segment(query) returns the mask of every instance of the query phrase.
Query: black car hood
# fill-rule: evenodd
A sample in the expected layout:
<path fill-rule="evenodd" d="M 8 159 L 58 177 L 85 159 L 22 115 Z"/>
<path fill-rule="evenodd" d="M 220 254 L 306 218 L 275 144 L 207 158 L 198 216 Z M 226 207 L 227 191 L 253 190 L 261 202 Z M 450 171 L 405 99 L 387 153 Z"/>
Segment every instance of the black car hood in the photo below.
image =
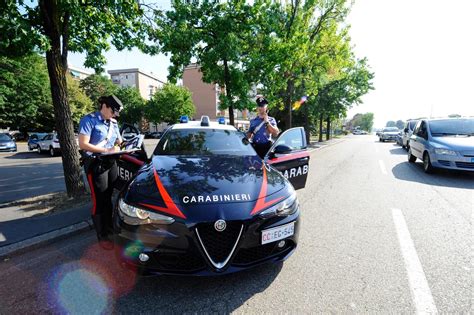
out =
<path fill-rule="evenodd" d="M 127 189 L 125 198 L 127 202 L 139 205 L 155 206 L 158 211 L 175 207 L 182 213 L 182 218 L 188 219 L 193 218 L 197 221 L 219 218 L 228 219 L 239 219 L 268 205 L 273 201 L 282 199 L 288 195 L 288 189 L 292 189 L 287 180 L 276 170 L 264 164 L 261 159 L 256 156 L 216 156 L 194 157 L 154 156 L 151 163 L 142 168 Z"/>

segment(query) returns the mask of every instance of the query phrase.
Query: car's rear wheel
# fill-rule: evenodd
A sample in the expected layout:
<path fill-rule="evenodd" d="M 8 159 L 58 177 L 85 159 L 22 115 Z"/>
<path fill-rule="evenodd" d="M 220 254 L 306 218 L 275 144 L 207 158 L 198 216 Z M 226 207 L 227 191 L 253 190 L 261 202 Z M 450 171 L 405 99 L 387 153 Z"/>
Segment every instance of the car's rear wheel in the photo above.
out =
<path fill-rule="evenodd" d="M 37 148 L 37 153 L 40 154 L 42 153 L 41 147 L 38 145 Z"/>
<path fill-rule="evenodd" d="M 53 157 L 55 156 L 55 152 L 53 147 L 50 147 L 49 152 L 50 156 Z"/>
<path fill-rule="evenodd" d="M 379 138 L 379 142 L 382 142 L 383 141 L 382 138 Z"/>
<path fill-rule="evenodd" d="M 415 162 L 417 158 L 412 153 L 410 148 L 408 151 L 408 162 L 413 163 Z"/>
<path fill-rule="evenodd" d="M 430 159 L 429 154 L 428 152 L 425 152 L 423 158 L 423 164 L 424 172 L 428 174 L 430 174 L 434 172 L 434 168 L 431 163 Z"/>

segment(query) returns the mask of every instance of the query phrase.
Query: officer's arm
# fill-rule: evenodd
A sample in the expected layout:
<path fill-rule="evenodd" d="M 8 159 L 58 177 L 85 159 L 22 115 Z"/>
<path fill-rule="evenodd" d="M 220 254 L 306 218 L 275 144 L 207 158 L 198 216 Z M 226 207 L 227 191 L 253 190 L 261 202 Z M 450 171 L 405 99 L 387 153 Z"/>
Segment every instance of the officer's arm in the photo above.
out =
<path fill-rule="evenodd" d="M 268 122 L 266 125 L 266 128 L 269 133 L 273 136 L 275 137 L 278 136 L 279 130 L 277 126 L 276 127 L 276 123 L 272 124 L 272 122 Z"/>
<path fill-rule="evenodd" d="M 101 153 L 114 152 L 115 148 L 110 148 L 108 149 L 94 145 L 90 143 L 90 136 L 82 134 L 79 134 L 79 146 L 82 150 L 91 152 L 96 153 Z"/>

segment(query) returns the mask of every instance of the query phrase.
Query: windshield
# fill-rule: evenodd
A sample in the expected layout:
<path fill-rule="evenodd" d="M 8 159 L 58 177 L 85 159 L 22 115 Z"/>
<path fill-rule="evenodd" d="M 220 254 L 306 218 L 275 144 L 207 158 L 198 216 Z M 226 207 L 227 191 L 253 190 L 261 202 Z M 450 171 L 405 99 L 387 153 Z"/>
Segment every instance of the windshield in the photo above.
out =
<path fill-rule="evenodd" d="M 474 135 L 474 118 L 472 119 L 457 119 L 435 120 L 429 122 L 430 131 L 433 136 L 451 135 Z"/>
<path fill-rule="evenodd" d="M 256 154 L 251 146 L 242 133 L 236 131 L 228 130 L 206 129 L 185 129 L 183 130 L 171 130 L 161 139 L 154 151 L 154 155 L 230 155 L 247 156 Z"/>
<path fill-rule="evenodd" d="M 3 141 L 9 141 L 13 139 L 7 134 L 0 134 L 0 140 Z"/>
<path fill-rule="evenodd" d="M 413 131 L 418 121 L 414 120 L 415 121 L 410 121 L 409 124 L 409 128 L 412 132 Z"/>
<path fill-rule="evenodd" d="M 394 127 L 387 127 L 389 128 L 385 128 L 384 127 L 383 132 L 398 132 L 399 130 L 398 128 Z"/>

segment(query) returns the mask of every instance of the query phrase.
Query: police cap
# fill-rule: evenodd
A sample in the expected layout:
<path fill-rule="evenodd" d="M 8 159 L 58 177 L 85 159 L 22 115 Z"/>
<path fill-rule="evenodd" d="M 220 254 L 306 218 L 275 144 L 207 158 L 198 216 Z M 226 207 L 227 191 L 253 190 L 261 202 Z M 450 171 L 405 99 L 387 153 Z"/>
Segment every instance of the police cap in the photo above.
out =
<path fill-rule="evenodd" d="M 263 107 L 269 104 L 269 102 L 263 97 L 258 97 L 256 100 L 257 106 L 259 107 Z"/>

